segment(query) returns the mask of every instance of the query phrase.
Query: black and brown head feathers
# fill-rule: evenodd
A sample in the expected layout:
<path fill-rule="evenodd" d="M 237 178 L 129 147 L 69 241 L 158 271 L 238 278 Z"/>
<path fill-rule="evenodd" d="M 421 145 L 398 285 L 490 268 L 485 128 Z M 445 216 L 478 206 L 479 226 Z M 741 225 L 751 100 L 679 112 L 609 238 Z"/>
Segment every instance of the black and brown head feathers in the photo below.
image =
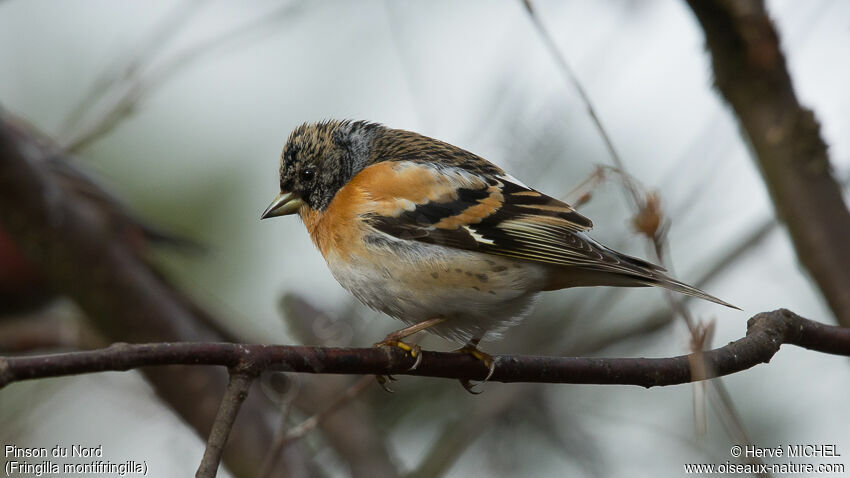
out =
<path fill-rule="evenodd" d="M 281 156 L 280 179 L 281 190 L 296 193 L 314 210 L 324 210 L 341 187 L 360 171 L 370 165 L 385 161 L 403 161 L 463 168 L 475 174 L 488 175 L 500 175 L 505 173 L 501 169 L 472 153 L 447 143 L 405 130 L 390 129 L 374 122 L 329 120 L 316 123 L 305 123 L 299 126 L 290 134 Z"/>
<path fill-rule="evenodd" d="M 324 210 L 328 205 L 338 190 L 343 186 L 358 172 L 366 166 L 375 136 L 385 128 L 374 123 L 330 120 L 322 122 L 309 124 L 305 123 L 293 130 L 288 139 L 281 155 L 280 178 L 281 191 L 288 191 L 297 194 L 307 205 L 316 210 Z"/>

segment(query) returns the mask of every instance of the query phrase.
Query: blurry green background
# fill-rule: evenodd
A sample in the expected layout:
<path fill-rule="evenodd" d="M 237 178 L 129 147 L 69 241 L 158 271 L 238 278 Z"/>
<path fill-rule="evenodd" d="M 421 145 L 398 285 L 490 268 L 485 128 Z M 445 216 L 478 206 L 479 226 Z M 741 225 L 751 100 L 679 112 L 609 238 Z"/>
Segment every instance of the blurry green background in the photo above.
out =
<path fill-rule="evenodd" d="M 484 156 L 527 183 L 561 198 L 610 158 L 576 90 L 560 72 L 520 2 L 325 1 L 315 2 L 4 0 L 0 6 L 0 103 L 63 142 L 87 128 L 86 119 L 68 124 L 69 114 L 100 78 L 144 58 L 139 71 L 143 93 L 132 115 L 77 155 L 137 211 L 155 223 L 207 244 L 210 253 L 196 258 L 163 252 L 159 262 L 195 297 L 229 321 L 225 325 L 251 342 L 295 343 L 278 304 L 283 293 L 296 293 L 348 326 L 342 345 L 368 346 L 401 324 L 357 305 L 333 279 L 297 218 L 259 222 L 259 214 L 277 193 L 278 156 L 289 131 L 300 123 L 332 118 L 368 119 L 442 139 Z M 535 1 L 536 11 L 579 78 L 632 175 L 660 194 L 672 224 L 668 241 L 676 277 L 687 282 L 697 278 L 774 211 L 730 110 L 714 94 L 701 31 L 683 1 Z M 401 472 L 415 469 L 445 426 L 502 399 L 511 403 L 481 421 L 447 476 L 680 476 L 683 462 L 726 462 L 732 443 L 709 406 L 707 435 L 695 436 L 692 385 L 646 390 L 627 386 L 519 385 L 486 384 L 482 396 L 469 396 L 455 382 L 402 377 L 393 396 L 371 389 L 363 397 Z M 153 476 L 190 476 L 199 461 L 204 443 L 162 404 L 137 372 L 101 374 L 16 384 L 0 392 L 0 443 L 49 447 L 60 442 L 104 443 L 109 458 L 147 460 Z M 767 365 L 725 378 L 752 441 L 760 446 L 832 442 L 850 456 L 850 375 L 847 360 L 786 347 Z M 850 52 L 850 3 L 839 0 L 802 2 L 769 1 L 800 100 L 816 112 L 840 177 L 850 173 Z M 688 302 L 697 317 L 717 320 L 715 347 L 740 337 L 751 314 L 783 307 L 815 320 L 832 323 L 830 312 L 797 262 L 784 230 L 780 227 L 704 288 L 744 309 L 743 313 L 703 302 Z M 574 289 L 546 294 L 537 310 L 503 342 L 485 345 L 493 353 L 539 353 L 541 337 L 557 337 L 563 354 L 666 308 L 661 292 Z M 594 238 L 624 252 L 649 258 L 645 240 L 630 230 L 631 210 L 615 180 L 602 185 L 581 212 L 595 220 Z M 671 356 L 688 352 L 689 335 L 678 320 L 670 327 L 591 352 L 608 356 Z M 346 466 L 320 436 L 310 436 L 313 458 L 331 476 L 346 476 Z M 424 347 L 447 350 L 457 346 L 429 336 Z M 114 101 L 114 94 L 93 107 L 89 122 Z M 174 36 L 163 38 L 162 30 L 171 21 Z"/>

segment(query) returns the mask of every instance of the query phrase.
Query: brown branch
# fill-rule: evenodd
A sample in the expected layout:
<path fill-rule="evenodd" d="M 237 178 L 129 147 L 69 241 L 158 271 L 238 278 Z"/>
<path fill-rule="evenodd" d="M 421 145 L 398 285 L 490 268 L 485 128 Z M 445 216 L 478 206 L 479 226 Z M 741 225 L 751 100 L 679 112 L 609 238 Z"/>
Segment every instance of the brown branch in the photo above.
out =
<path fill-rule="evenodd" d="M 37 356 L 0 358 L 0 388 L 17 381 L 107 371 L 123 371 L 143 367 L 170 365 L 214 365 L 234 367 L 246 360 L 254 361 L 259 369 L 318 374 L 343 374 L 408 375 L 458 379 L 481 380 L 486 374 L 478 360 L 466 354 L 426 351 L 418 368 L 409 370 L 415 361 L 399 349 L 379 348 L 347 348 L 234 344 L 228 343 L 155 343 L 151 344 L 118 344 L 98 350 Z M 693 354 L 667 358 L 595 358 L 506 355 L 495 356 L 497 366 L 490 380 L 505 383 L 516 382 L 633 385 L 648 387 L 674 385 L 729 375 L 769 361 L 784 343 L 826 353 L 850 356 L 850 329 L 823 324 L 803 318 L 785 309 L 755 315 L 750 319 L 746 336 L 723 347 L 700 353 L 709 373 L 694 378 L 690 364 Z"/>
<path fill-rule="evenodd" d="M 833 175 L 826 145 L 820 134 L 820 128 L 813 112 L 800 104 L 795 94 L 776 30 L 761 0 L 687 0 L 705 33 L 707 46 L 712 58 L 716 87 L 733 109 L 750 144 L 772 198 L 777 214 L 786 224 L 799 260 L 812 275 L 840 324 L 850 327 L 850 248 L 846 247 L 850 231 L 850 214 L 843 199 L 841 186 Z"/>
<path fill-rule="evenodd" d="M 225 335 L 214 319 L 168 282 L 140 256 L 133 243 L 114 230 L 114 226 L 94 204 L 76 198 L 62 187 L 45 163 L 48 158 L 60 158 L 58 149 L 45 144 L 45 140 L 23 126 L 22 121 L 0 110 L 0 228 L 18 244 L 30 263 L 49 281 L 51 288 L 69 296 L 85 311 L 95 329 L 110 342 L 205 341 L 225 341 L 234 339 Z M 189 369 L 162 369 L 144 371 L 159 395 L 190 425 L 205 437 L 216 413 L 215 400 L 200 400 L 196 397 L 216 397 L 226 383 L 226 375 L 217 369 L 194 367 Z M 236 476 L 254 476 L 263 456 L 263 449 L 275 433 L 267 415 L 274 410 L 260 395 L 252 395 L 245 404 L 242 418 L 233 431 L 234 437 L 224 455 L 230 469 Z M 193 385 L 188 394 L 184 386 L 187 382 Z"/>
<path fill-rule="evenodd" d="M 246 398 L 251 385 L 258 374 L 249 361 L 247 365 L 242 366 L 229 370 L 229 381 L 210 432 L 203 457 L 196 473 L 196 478 L 215 478 L 225 445 L 235 422 L 239 409 Z M 250 361 L 250 357 L 245 359 Z"/>

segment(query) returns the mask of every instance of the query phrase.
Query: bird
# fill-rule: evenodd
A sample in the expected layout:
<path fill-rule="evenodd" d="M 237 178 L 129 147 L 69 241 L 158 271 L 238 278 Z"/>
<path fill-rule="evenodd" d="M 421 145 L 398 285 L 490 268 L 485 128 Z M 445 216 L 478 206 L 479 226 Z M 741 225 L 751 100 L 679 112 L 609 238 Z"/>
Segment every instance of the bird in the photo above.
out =
<path fill-rule="evenodd" d="M 492 376 L 496 361 L 478 347 L 481 342 L 495 340 L 529 314 L 541 292 L 584 286 L 660 287 L 734 308 L 731 304 L 665 274 L 665 268 L 607 247 L 588 236 L 594 223 L 568 204 L 536 190 L 485 159 L 459 147 L 420 134 L 367 121 L 329 120 L 298 125 L 290 134 L 281 153 L 279 175 L 280 192 L 261 215 L 263 219 L 297 213 L 337 282 L 366 306 L 400 320 L 407 325 L 374 345 L 401 348 L 420 362 L 420 348 L 403 341 L 422 329 L 463 345 L 459 350 L 482 361 Z"/>

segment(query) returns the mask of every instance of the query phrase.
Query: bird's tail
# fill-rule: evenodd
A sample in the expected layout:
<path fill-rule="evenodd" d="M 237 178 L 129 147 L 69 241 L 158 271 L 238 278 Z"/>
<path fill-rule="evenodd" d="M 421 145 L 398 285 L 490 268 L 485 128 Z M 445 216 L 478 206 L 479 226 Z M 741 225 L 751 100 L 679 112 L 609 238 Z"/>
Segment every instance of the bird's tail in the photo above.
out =
<path fill-rule="evenodd" d="M 654 278 L 646 280 L 646 284 L 652 286 L 662 287 L 666 289 L 709 301 L 738 310 L 742 310 L 736 306 L 724 301 L 701 290 L 695 287 L 669 277 L 659 272 L 654 272 Z"/>
<path fill-rule="evenodd" d="M 566 287 L 583 286 L 622 286 L 629 287 L 652 286 L 659 287 L 716 303 L 728 307 L 740 310 L 740 308 L 707 293 L 693 286 L 669 277 L 664 268 L 645 260 L 621 253 L 609 248 L 583 234 L 579 236 L 591 247 L 588 254 L 592 254 L 595 260 L 591 262 L 564 269 L 561 274 L 555 273 L 551 278 L 546 290 L 552 290 Z"/>

